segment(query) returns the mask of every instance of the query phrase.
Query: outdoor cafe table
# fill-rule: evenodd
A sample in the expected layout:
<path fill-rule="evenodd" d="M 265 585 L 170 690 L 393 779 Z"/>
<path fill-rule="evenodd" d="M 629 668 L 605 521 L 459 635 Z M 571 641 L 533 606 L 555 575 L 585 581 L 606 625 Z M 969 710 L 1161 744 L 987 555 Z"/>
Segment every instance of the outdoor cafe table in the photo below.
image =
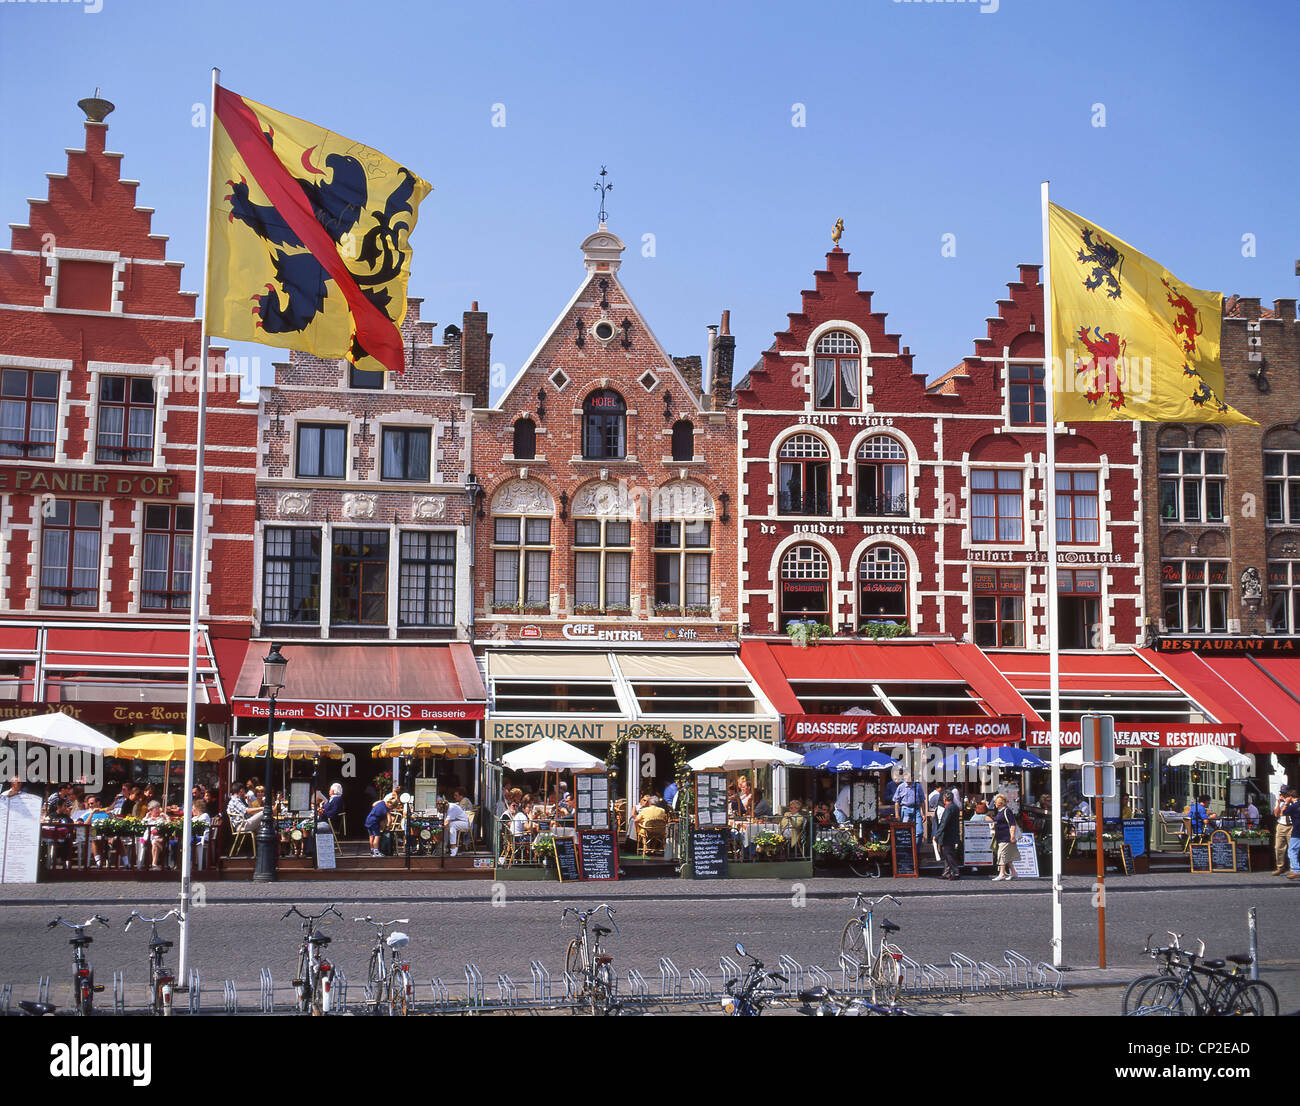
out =
<path fill-rule="evenodd" d="M 780 833 L 780 824 L 779 819 L 759 819 L 742 819 L 734 820 L 731 824 L 731 828 L 742 839 L 744 847 L 748 849 L 752 847 L 761 833 L 768 832 Z"/>

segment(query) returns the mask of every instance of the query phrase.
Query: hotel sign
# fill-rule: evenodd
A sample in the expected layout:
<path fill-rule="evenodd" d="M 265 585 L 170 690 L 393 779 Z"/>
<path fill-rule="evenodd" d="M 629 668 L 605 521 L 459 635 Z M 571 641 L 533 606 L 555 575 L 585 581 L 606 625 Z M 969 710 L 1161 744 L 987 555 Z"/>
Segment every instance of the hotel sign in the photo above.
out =
<path fill-rule="evenodd" d="M 785 738 L 787 742 L 880 743 L 892 742 L 970 745 L 990 745 L 1019 744 L 1023 739 L 1025 721 L 1022 716 L 898 716 L 805 714 L 788 716 L 785 720 Z"/>
<path fill-rule="evenodd" d="M 622 720 L 580 720 L 570 716 L 513 720 L 495 719 L 487 721 L 487 737 L 489 741 L 530 742 L 544 738 L 553 738 L 569 742 L 612 742 L 635 727 L 653 726 L 664 729 L 677 741 L 699 743 L 718 743 L 726 741 L 755 739 L 772 743 L 778 740 L 777 720 L 762 718 L 714 718 L 686 721 L 666 721 L 650 718 L 637 722 Z"/>
<path fill-rule="evenodd" d="M 0 493 L 71 495 L 106 497 L 148 498 L 174 500 L 179 494 L 179 480 L 174 475 L 145 472 L 120 472 L 72 468 L 0 465 Z"/>

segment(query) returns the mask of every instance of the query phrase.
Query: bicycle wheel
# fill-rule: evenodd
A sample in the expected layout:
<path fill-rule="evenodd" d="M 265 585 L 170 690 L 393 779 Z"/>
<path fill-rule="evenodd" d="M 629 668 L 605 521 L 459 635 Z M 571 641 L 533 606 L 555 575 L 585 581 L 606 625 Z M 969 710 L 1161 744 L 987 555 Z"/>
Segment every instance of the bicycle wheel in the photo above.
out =
<path fill-rule="evenodd" d="M 898 952 L 896 948 L 882 943 L 881 950 L 873 966 L 871 978 L 873 993 L 873 1003 L 896 1004 L 901 988 L 901 964 L 894 954 Z"/>
<path fill-rule="evenodd" d="M 390 1016 L 407 1016 L 411 1013 L 410 1000 L 413 990 L 411 979 L 408 973 L 399 970 L 391 977 L 389 985 L 388 1012 Z"/>
<path fill-rule="evenodd" d="M 74 998 L 75 1009 L 78 1016 L 91 1016 L 93 1012 L 93 984 L 87 979 L 77 979 L 75 983 Z"/>
<path fill-rule="evenodd" d="M 1279 1000 L 1275 990 L 1267 983 L 1261 980 L 1245 980 L 1239 984 L 1226 996 L 1222 1012 L 1229 1016 L 1278 1016 Z"/>
<path fill-rule="evenodd" d="M 615 1001 L 614 997 L 616 985 L 612 965 L 608 964 L 598 964 L 596 968 L 591 997 L 592 1013 L 599 1016 L 607 1016 L 613 1013 L 615 1008 Z"/>
<path fill-rule="evenodd" d="M 1135 1004 L 1134 1000 L 1141 991 L 1151 984 L 1170 977 L 1166 975 L 1157 973 L 1153 973 L 1140 976 L 1128 985 L 1122 998 L 1121 1011 L 1121 1016 L 1126 1016 L 1130 1014 Z"/>
<path fill-rule="evenodd" d="M 1162 978 L 1150 983 L 1137 995 L 1129 1016 L 1198 1016 L 1200 1012 L 1196 997 L 1185 985 L 1185 981 L 1175 978 Z"/>
<path fill-rule="evenodd" d="M 297 1010 L 299 1014 L 309 1014 L 311 1010 L 312 993 L 311 988 L 310 967 L 305 947 L 300 953 L 298 971 L 295 980 L 298 995 Z"/>
<path fill-rule="evenodd" d="M 379 950 L 373 950 L 367 968 L 367 990 L 371 997 L 372 1011 L 375 1015 L 382 1013 L 385 1000 L 385 967 L 382 954 Z"/>
<path fill-rule="evenodd" d="M 849 957 L 859 965 L 859 975 L 866 966 L 867 952 L 865 945 L 865 931 L 864 924 L 860 918 L 849 919 L 843 930 L 840 945 L 841 956 Z"/>
<path fill-rule="evenodd" d="M 580 979 L 584 970 L 581 940 L 575 937 L 569 944 L 566 952 L 565 963 L 565 972 L 575 979 Z"/>

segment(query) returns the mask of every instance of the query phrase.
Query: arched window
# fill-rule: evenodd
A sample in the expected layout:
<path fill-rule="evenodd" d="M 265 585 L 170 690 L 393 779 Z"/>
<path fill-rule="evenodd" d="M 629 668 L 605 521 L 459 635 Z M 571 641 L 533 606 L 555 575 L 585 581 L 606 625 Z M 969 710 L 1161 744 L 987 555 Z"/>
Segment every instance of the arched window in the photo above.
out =
<path fill-rule="evenodd" d="M 1271 430 L 1264 438 L 1264 469 L 1266 500 L 1266 522 L 1270 524 L 1300 525 L 1300 432 L 1289 428 Z"/>
<path fill-rule="evenodd" d="M 1166 523 L 1220 523 L 1225 521 L 1226 481 L 1226 443 L 1217 428 L 1206 427 L 1199 430 L 1190 448 L 1179 448 L 1187 442 L 1186 433 L 1177 427 L 1170 427 L 1161 433 L 1157 454 L 1158 461 L 1160 520 Z"/>
<path fill-rule="evenodd" d="M 886 435 L 876 435 L 867 439 L 857 450 L 857 514 L 864 517 L 905 516 L 908 512 L 907 464 L 905 451 L 898 441 Z"/>
<path fill-rule="evenodd" d="M 520 418 L 515 421 L 513 428 L 513 435 L 512 456 L 518 460 L 530 460 L 535 458 L 536 444 L 536 427 L 534 422 L 527 418 Z"/>
<path fill-rule="evenodd" d="M 789 549 L 782 558 L 780 568 L 780 619 L 782 627 L 791 619 L 814 620 L 830 627 L 830 572 L 828 559 L 822 549 L 810 544 L 800 544 Z"/>
<path fill-rule="evenodd" d="M 815 348 L 814 398 L 816 408 L 845 409 L 858 409 L 860 405 L 860 349 L 856 340 L 846 332 L 833 331 L 821 336 Z"/>
<path fill-rule="evenodd" d="M 689 461 L 694 459 L 694 430 L 693 423 L 685 418 L 675 422 L 672 429 L 672 457 L 674 461 Z"/>
<path fill-rule="evenodd" d="M 908 568 L 902 553 L 891 545 L 876 545 L 864 554 L 860 563 L 858 577 L 859 600 L 858 609 L 860 626 L 870 622 L 905 623 L 909 617 L 908 596 Z"/>
<path fill-rule="evenodd" d="M 585 400 L 583 406 L 583 455 L 585 459 L 599 460 L 622 459 L 626 456 L 626 405 L 621 395 L 612 390 L 602 389 L 591 393 Z"/>
<path fill-rule="evenodd" d="M 778 513 L 790 515 L 830 515 L 830 456 L 828 448 L 821 439 L 811 434 L 795 434 L 783 443 L 778 454 Z"/>

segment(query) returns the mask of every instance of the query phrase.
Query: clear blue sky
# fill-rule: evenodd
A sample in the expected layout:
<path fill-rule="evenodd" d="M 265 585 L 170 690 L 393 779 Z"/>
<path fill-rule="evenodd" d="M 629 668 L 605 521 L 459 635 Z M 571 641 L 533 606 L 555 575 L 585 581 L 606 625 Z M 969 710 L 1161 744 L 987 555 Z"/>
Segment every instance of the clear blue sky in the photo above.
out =
<path fill-rule="evenodd" d="M 117 105 L 108 139 L 169 243 L 169 257 L 187 262 L 183 288 L 200 290 L 207 131 L 192 127 L 192 105 L 206 102 L 212 64 L 231 89 L 374 146 L 411 165 L 436 187 L 419 214 L 411 292 L 425 299 L 425 316 L 446 325 L 477 299 L 489 315 L 494 357 L 512 377 L 582 278 L 578 243 L 595 225 L 593 182 L 602 162 L 611 170 L 610 227 L 629 244 L 622 277 L 670 354 L 700 353 L 707 324 L 730 307 L 742 372 L 769 343 L 822 261 L 834 218 L 843 216 L 854 266 L 925 373 L 943 372 L 968 352 L 1020 262 L 1041 261 L 1038 182 L 1051 178 L 1054 199 L 1113 230 L 1194 285 L 1271 299 L 1296 296 L 1300 233 L 1296 55 L 1300 10 L 1294 2 L 997 0 L 939 3 L 862 0 L 846 3 L 447 3 L 92 0 L 88 3 L 0 3 L 0 206 L 6 223 L 26 221 L 26 196 L 45 196 L 47 171 L 62 171 L 65 147 L 82 144 L 78 100 L 98 86 Z M 655 235 L 656 257 L 641 257 L 642 235 Z M 804 104 L 806 127 L 791 126 L 793 104 Z M 505 104 L 506 127 L 492 127 L 494 104 Z M 942 257 L 943 235 L 955 235 L 956 257 Z M 277 352 L 241 346 L 268 365 Z M 1255 235 L 1255 257 L 1242 257 L 1245 234 Z"/>

